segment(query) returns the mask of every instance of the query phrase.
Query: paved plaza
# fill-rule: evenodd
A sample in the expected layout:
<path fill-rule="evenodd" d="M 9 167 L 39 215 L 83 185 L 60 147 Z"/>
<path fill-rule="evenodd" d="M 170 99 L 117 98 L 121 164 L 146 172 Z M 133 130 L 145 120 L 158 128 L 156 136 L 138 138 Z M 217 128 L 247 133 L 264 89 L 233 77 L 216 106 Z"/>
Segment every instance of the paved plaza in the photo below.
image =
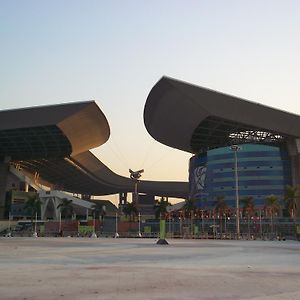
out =
<path fill-rule="evenodd" d="M 300 243 L 295 241 L 231 241 L 209 240 L 170 240 L 168 246 L 157 246 L 154 239 L 123 239 L 53 238 L 0 238 L 0 299 L 10 300 L 15 299 L 29 300 L 38 299 L 48 300 L 53 299 L 120 299 L 124 300 L 159 299 L 300 299 Z"/>

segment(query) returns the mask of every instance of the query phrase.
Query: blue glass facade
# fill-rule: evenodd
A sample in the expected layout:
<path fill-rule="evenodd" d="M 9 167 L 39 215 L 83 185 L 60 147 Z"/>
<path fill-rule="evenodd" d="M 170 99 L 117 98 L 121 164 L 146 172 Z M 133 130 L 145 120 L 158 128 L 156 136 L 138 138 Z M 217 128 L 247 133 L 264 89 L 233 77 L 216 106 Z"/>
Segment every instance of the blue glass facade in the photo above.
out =
<path fill-rule="evenodd" d="M 258 206 L 263 206 L 267 195 L 274 194 L 282 198 L 284 194 L 286 185 L 291 183 L 291 174 L 290 161 L 287 153 L 278 147 L 255 144 L 245 144 L 240 146 L 241 148 L 237 153 L 238 167 L 239 193 L 240 199 L 244 196 L 253 196 L 255 205 Z M 223 148 L 213 149 L 202 155 L 195 156 L 190 159 L 189 177 L 190 187 L 190 196 L 197 200 L 197 207 L 213 207 L 217 196 L 225 196 L 226 203 L 230 206 L 235 206 L 235 185 L 234 162 L 234 153 L 228 146 Z"/>

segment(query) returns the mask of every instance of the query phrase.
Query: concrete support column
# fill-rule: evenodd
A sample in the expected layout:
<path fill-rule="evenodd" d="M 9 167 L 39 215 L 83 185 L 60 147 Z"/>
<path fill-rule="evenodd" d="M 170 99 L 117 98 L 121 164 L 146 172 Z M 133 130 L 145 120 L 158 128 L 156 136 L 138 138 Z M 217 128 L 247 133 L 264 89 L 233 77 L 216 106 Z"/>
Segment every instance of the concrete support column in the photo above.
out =
<path fill-rule="evenodd" d="M 59 220 L 60 218 L 60 212 L 61 212 L 60 208 L 57 208 L 60 203 L 61 203 L 60 199 L 56 197 L 52 197 L 52 201 L 54 206 L 55 218 L 55 220 Z"/>
<path fill-rule="evenodd" d="M 41 219 L 44 220 L 45 218 L 45 213 L 46 215 L 47 208 L 50 198 L 40 198 L 41 202 Z"/>

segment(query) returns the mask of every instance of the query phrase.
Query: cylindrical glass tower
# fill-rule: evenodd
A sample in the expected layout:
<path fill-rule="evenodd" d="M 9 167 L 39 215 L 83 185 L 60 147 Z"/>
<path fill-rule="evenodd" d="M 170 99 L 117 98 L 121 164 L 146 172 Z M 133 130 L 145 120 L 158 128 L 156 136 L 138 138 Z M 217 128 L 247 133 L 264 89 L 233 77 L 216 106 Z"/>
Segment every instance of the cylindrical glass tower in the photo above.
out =
<path fill-rule="evenodd" d="M 241 200 L 245 196 L 253 196 L 255 207 L 263 207 L 265 204 L 265 197 L 271 194 L 277 195 L 281 200 L 284 196 L 286 184 L 292 184 L 290 162 L 287 152 L 278 147 L 265 145 L 253 144 L 240 145 L 241 149 L 237 153 L 238 177 L 239 195 Z M 190 192 L 190 197 L 195 198 L 198 207 L 212 208 L 215 204 L 216 196 L 224 196 L 227 204 L 231 207 L 235 207 L 235 193 L 234 154 L 230 147 L 214 149 L 209 151 L 205 154 L 193 156 L 190 160 L 189 172 Z"/>

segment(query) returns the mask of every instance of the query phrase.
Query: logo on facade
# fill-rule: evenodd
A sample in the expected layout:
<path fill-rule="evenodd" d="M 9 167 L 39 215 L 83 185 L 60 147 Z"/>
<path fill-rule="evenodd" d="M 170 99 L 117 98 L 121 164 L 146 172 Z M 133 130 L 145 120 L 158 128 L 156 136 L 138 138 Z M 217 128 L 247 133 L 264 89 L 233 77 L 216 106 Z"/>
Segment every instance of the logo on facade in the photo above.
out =
<path fill-rule="evenodd" d="M 195 167 L 194 173 L 194 177 L 196 188 L 197 191 L 202 190 L 203 190 L 205 186 L 206 170 L 207 170 L 206 166 L 200 166 L 196 168 Z"/>

